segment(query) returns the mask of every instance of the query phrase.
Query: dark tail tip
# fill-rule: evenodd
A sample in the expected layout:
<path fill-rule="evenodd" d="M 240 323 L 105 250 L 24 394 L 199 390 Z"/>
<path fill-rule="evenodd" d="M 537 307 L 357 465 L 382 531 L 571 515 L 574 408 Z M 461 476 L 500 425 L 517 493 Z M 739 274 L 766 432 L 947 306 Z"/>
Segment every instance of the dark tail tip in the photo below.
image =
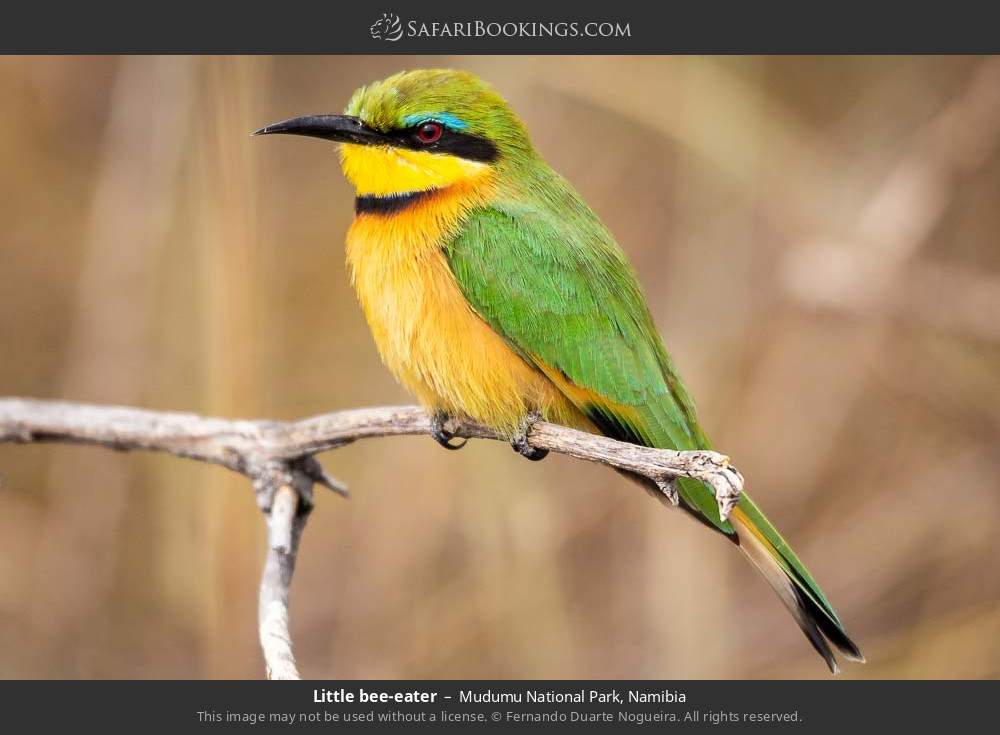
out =
<path fill-rule="evenodd" d="M 864 663 L 865 659 L 859 648 L 839 625 L 807 595 L 795 586 L 795 592 L 802 615 L 799 625 L 814 648 L 825 660 L 832 674 L 838 674 L 840 670 L 830 644 L 834 646 L 847 660 Z"/>

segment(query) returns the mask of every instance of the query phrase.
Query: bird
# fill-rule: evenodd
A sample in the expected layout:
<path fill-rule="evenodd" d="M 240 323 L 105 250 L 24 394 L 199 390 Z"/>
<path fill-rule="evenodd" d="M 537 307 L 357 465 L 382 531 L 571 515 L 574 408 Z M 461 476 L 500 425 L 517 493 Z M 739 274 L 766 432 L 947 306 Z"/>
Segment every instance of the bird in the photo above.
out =
<path fill-rule="evenodd" d="M 255 135 L 303 135 L 339 143 L 343 173 L 356 190 L 355 216 L 345 239 L 349 274 L 383 363 L 431 414 L 434 439 L 451 450 L 462 446 L 448 429 L 450 417 L 468 417 L 493 429 L 528 459 L 539 460 L 547 453 L 528 444 L 527 432 L 539 418 L 646 447 L 677 450 L 712 449 L 691 398 L 657 330 L 637 276 L 612 234 L 569 182 L 549 166 L 533 146 L 525 124 L 491 85 L 469 72 L 443 68 L 404 71 L 357 89 L 343 113 L 299 116 L 260 128 Z M 699 480 L 680 477 L 673 489 L 679 508 L 739 548 L 774 591 L 834 675 L 839 671 L 834 649 L 850 661 L 865 661 L 830 602 L 801 560 L 745 492 L 728 514 L 719 508 L 711 488 Z M 646 478 L 630 476 L 666 502 L 669 494 Z"/>

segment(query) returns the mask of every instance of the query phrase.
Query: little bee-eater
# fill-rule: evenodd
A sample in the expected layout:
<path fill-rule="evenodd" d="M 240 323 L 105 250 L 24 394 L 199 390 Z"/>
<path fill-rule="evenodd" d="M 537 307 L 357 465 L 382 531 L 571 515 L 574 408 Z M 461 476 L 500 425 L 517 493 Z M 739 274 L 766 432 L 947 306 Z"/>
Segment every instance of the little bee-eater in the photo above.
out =
<path fill-rule="evenodd" d="M 356 190 L 356 215 L 347 236 L 347 259 L 353 283 L 380 353 L 389 370 L 435 415 L 435 439 L 452 447 L 444 418 L 454 414 L 472 417 L 507 437 L 528 458 L 541 458 L 524 440 L 524 430 L 533 416 L 644 446 L 682 450 L 710 448 L 690 397 L 661 341 L 632 268 L 609 231 L 570 185 L 533 148 L 525 126 L 496 91 L 472 74 L 448 70 L 403 72 L 355 91 L 343 115 L 309 115 L 266 126 L 257 133 L 310 136 L 340 142 L 343 171 Z M 738 546 L 771 586 L 833 672 L 838 670 L 831 644 L 850 660 L 864 660 L 825 595 L 791 548 L 745 493 L 726 519 L 721 516 L 711 489 L 697 480 L 681 479 L 677 488 L 682 509 Z"/>

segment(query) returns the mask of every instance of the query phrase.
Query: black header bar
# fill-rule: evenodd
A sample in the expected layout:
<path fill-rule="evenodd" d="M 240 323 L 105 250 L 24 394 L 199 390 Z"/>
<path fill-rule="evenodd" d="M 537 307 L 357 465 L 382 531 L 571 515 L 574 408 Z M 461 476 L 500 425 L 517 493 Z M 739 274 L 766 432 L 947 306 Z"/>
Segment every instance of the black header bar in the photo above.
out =
<path fill-rule="evenodd" d="M 722 0 L 578 2 L 560 4 L 506 0 L 500 4 L 436 0 L 429 2 L 335 0 L 290 2 L 244 2 L 158 3 L 67 3 L 57 8 L 49 3 L 13 3 L 0 12 L 0 53 L 262 53 L 581 54 L 762 53 L 972 53 L 1000 51 L 997 3 L 888 1 L 870 2 L 805 2 L 801 0 Z"/>

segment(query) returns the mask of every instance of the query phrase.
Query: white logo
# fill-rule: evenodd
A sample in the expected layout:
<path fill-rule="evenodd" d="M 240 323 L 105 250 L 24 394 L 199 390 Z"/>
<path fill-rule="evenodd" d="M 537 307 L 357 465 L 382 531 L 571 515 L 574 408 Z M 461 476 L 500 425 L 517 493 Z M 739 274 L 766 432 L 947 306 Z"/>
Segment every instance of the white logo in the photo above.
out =
<path fill-rule="evenodd" d="M 403 34 L 403 30 L 401 21 L 398 15 L 390 13 L 383 13 L 382 17 L 370 27 L 370 33 L 373 39 L 394 42 L 399 40 Z"/>

